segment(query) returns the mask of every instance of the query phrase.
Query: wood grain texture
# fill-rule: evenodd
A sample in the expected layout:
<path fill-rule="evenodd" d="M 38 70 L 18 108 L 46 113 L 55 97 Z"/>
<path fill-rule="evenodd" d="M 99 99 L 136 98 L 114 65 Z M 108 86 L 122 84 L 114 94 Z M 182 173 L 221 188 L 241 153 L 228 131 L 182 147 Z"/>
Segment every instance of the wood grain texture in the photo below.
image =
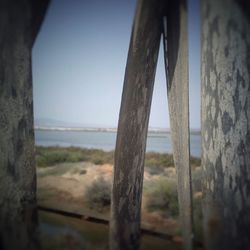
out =
<path fill-rule="evenodd" d="M 38 249 L 39 245 L 37 241 L 36 234 L 37 217 L 36 214 L 36 180 L 34 156 L 33 106 L 32 91 L 31 54 L 32 45 L 39 27 L 37 18 L 41 20 L 45 13 L 48 1 L 35 1 L 17 0 L 10 1 L 6 0 L 0 1 L 0 110 L 0 249 Z M 40 8 L 34 8 L 41 2 Z"/>
<path fill-rule="evenodd" d="M 178 1 L 170 1 L 168 7 L 166 24 L 164 20 L 164 53 L 167 81 L 168 99 L 170 119 L 171 135 L 173 146 L 173 151 L 174 161 L 177 173 L 177 185 L 179 205 L 179 210 L 185 249 L 193 249 L 193 227 L 192 204 L 192 189 L 191 180 L 190 157 L 189 121 L 189 107 L 188 62 L 188 47 L 187 14 L 186 0 L 180 0 Z"/>
<path fill-rule="evenodd" d="M 250 213 L 250 20 L 249 16 L 250 10 L 249 1 L 239 0 L 227 0 L 221 1 L 212 0 L 201 2 L 202 10 L 201 14 L 202 20 L 202 68 L 201 72 L 202 82 L 202 145 L 203 195 L 204 233 L 207 250 L 245 250 L 250 248 Z"/>
<path fill-rule="evenodd" d="M 140 236 L 140 218 L 144 163 L 144 159 L 149 118 L 152 95 L 160 42 L 162 21 L 161 22 L 162 1 L 146 0 L 139 0 L 137 6 L 130 43 L 126 69 L 119 121 L 115 154 L 114 177 L 112 196 L 110 234 L 110 249 L 115 250 L 128 249 L 138 249 Z"/>

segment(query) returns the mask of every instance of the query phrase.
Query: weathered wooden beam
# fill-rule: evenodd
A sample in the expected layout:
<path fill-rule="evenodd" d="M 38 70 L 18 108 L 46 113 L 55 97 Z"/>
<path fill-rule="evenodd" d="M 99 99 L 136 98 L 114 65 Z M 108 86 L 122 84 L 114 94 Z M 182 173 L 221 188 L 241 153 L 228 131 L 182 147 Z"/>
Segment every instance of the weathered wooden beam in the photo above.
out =
<path fill-rule="evenodd" d="M 201 31 L 202 35 L 202 66 L 201 70 L 202 88 L 202 139 L 203 203 L 204 231 L 206 250 L 240 250 L 249 249 L 250 245 L 250 14 L 250 6 L 249 1 L 225 0 L 209 0 L 200 2 L 202 7 L 201 13 L 202 23 Z"/>
<path fill-rule="evenodd" d="M 164 39 L 164 53 L 167 81 L 168 99 L 171 131 L 171 135 L 173 146 L 173 151 L 174 161 L 177 173 L 177 183 L 179 206 L 179 210 L 185 249 L 193 249 L 193 229 L 192 206 L 192 189 L 191 180 L 190 157 L 189 123 L 189 105 L 188 72 L 188 52 L 187 11 L 186 0 L 179 0 L 175 1 L 169 1 L 166 15 L 168 16 L 163 18 Z"/>
<path fill-rule="evenodd" d="M 145 152 L 149 117 L 155 75 L 161 34 L 162 22 L 161 14 L 163 1 L 145 0 L 139 0 L 137 6 L 130 43 L 126 69 L 119 121 L 115 154 L 114 175 L 114 179 L 112 195 L 110 236 L 110 249 L 115 250 L 128 249 L 138 249 L 140 236 L 140 219 L 142 190 Z"/>
<path fill-rule="evenodd" d="M 39 245 L 36 236 L 36 226 L 37 222 L 36 209 L 36 180 L 34 156 L 33 106 L 32 89 L 31 54 L 32 45 L 41 22 L 42 18 L 45 13 L 48 1 L 9 0 L 2 0 L 0 3 L 0 45 L 1 49 L 0 54 L 0 248 L 8 250 L 17 249 L 38 249 Z M 39 8 L 35 7 L 41 3 Z"/>

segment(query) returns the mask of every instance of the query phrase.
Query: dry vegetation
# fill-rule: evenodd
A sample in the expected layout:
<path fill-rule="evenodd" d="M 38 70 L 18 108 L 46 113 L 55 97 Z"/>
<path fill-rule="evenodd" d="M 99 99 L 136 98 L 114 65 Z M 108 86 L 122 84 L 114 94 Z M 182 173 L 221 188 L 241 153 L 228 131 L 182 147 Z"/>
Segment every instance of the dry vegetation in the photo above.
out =
<path fill-rule="evenodd" d="M 96 149 L 86 149 L 74 147 L 62 148 L 64 147 L 48 147 L 36 146 L 36 160 L 37 166 L 41 167 L 45 167 L 54 165 L 59 163 L 68 162 L 78 162 L 85 161 L 90 162 L 96 164 L 113 164 L 114 160 L 114 151 L 107 152 L 102 150 Z M 173 158 L 172 154 L 166 154 L 160 153 L 150 152 L 146 154 L 145 161 L 145 166 L 152 167 L 171 167 L 174 165 Z M 200 159 L 195 157 L 191 157 L 191 164 L 196 166 L 200 166 Z"/>
<path fill-rule="evenodd" d="M 56 206 L 60 203 L 60 208 L 70 209 L 98 215 L 109 216 L 110 203 L 111 199 L 111 188 L 113 165 L 114 152 L 106 152 L 101 150 L 91 149 L 84 149 L 72 147 L 68 148 L 52 147 L 36 147 L 36 160 L 38 168 L 38 202 L 43 203 L 48 206 Z M 178 201 L 176 179 L 176 175 L 172 155 L 155 153 L 146 153 L 143 191 L 142 210 L 142 222 L 150 228 L 165 232 L 177 233 L 181 231 L 178 226 Z M 194 197 L 194 218 L 196 235 L 201 238 L 201 185 L 200 180 L 201 174 L 200 159 L 191 157 Z"/>

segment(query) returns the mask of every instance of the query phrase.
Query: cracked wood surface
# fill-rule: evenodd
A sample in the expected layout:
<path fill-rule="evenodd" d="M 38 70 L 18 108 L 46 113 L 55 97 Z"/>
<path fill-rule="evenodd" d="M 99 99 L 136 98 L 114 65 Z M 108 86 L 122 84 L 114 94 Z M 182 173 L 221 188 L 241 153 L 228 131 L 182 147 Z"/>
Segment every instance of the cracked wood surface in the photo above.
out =
<path fill-rule="evenodd" d="M 114 174 L 114 179 L 112 195 L 110 231 L 110 247 L 112 250 L 125 249 L 138 249 L 140 236 L 140 220 L 141 202 L 146 141 L 152 95 L 160 42 L 162 21 L 161 20 L 162 1 L 146 0 L 139 0 L 137 6 L 132 32 L 125 75 L 121 107 L 119 121 L 115 155 Z"/>
<path fill-rule="evenodd" d="M 36 180 L 34 156 L 33 106 L 32 89 L 31 56 L 31 49 L 45 13 L 48 1 L 9 0 L 2 0 L 0 3 L 0 100 L 0 206 L 0 249 L 12 250 L 13 249 L 38 249 L 39 245 L 36 236 L 37 217 L 36 210 Z"/>
<path fill-rule="evenodd" d="M 182 232 L 184 239 L 184 248 L 191 250 L 193 247 L 193 226 L 192 203 L 191 168 L 190 170 L 190 150 L 189 127 L 189 107 L 188 74 L 188 53 L 187 8 L 187 4 L 185 0 L 170 1 L 169 3 L 167 11 L 167 18 L 164 17 L 163 21 L 164 37 L 164 55 L 167 81 L 168 99 L 171 131 L 171 135 L 173 146 L 173 151 L 174 161 L 177 173 L 177 185 L 179 205 L 180 219 L 182 226 Z"/>
<path fill-rule="evenodd" d="M 250 123 L 250 20 L 249 16 L 250 6 L 248 1 L 241 0 L 211 0 L 201 2 L 202 10 L 201 14 L 202 20 L 202 67 L 201 71 L 202 89 L 202 146 L 203 192 L 204 198 L 203 202 L 204 230 L 205 242 L 207 250 L 228 250 L 249 249 L 250 243 Z"/>

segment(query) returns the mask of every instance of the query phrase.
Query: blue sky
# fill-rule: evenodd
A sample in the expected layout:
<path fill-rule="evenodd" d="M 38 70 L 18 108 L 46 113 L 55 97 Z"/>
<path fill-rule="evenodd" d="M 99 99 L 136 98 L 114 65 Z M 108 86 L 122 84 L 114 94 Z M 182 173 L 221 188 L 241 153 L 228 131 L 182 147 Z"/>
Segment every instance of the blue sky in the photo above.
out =
<path fill-rule="evenodd" d="M 122 92 L 123 82 L 130 37 L 136 2 L 135 0 L 57 0 L 53 0 L 33 48 L 33 76 L 34 110 L 35 118 L 47 118 L 91 126 L 117 127 Z M 188 5 L 189 11 L 189 61 L 190 107 L 190 128 L 200 128 L 200 35 L 199 0 L 190 0 Z M 150 127 L 169 128 L 169 121 L 166 85 L 162 46 L 159 55 L 155 84 L 150 117 Z"/>

